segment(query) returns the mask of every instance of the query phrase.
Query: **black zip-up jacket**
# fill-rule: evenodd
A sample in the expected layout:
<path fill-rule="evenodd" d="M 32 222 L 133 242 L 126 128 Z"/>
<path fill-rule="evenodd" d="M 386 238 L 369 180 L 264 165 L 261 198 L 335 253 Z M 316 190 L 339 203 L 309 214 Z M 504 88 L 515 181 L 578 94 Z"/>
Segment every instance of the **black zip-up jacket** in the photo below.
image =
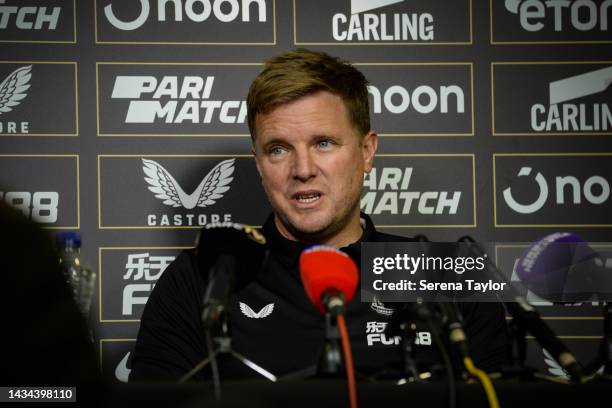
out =
<path fill-rule="evenodd" d="M 301 281 L 298 264 L 299 255 L 306 245 L 285 239 L 277 230 L 272 215 L 263 226 L 269 252 L 261 269 L 254 281 L 231 296 L 229 304 L 232 345 L 235 350 L 278 377 L 314 373 L 323 347 L 325 327 L 324 319 L 307 298 Z M 155 286 L 145 307 L 133 356 L 130 381 L 155 380 L 177 380 L 206 356 L 205 336 L 201 318 L 206 281 L 205 274 L 199 272 L 194 251 L 188 250 L 181 253 L 166 270 Z M 345 314 L 351 340 L 355 369 L 360 377 L 399 376 L 402 357 L 399 339 L 392 334 L 390 322 L 392 311 L 380 303 L 361 303 L 357 293 L 348 306 Z M 459 303 L 458 307 L 464 318 L 470 352 L 476 365 L 490 371 L 499 368 L 504 361 L 507 343 L 506 326 L 503 305 L 495 303 Z M 360 242 L 376 242 L 406 241 L 411 239 L 377 232 L 368 216 L 362 215 L 363 234 L 359 241 L 341 249 L 360 264 Z M 419 367 L 423 370 L 440 361 L 428 327 L 418 327 L 416 354 Z M 220 373 L 223 378 L 258 377 L 256 373 L 227 355 L 220 360 Z M 194 379 L 201 380 L 210 377 L 210 368 L 198 372 Z"/>

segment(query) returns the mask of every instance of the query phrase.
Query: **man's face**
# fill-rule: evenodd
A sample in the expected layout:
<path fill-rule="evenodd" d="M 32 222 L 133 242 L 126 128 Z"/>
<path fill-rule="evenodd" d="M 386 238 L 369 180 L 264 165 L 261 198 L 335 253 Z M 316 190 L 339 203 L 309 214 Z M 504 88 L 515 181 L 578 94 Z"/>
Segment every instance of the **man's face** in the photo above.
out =
<path fill-rule="evenodd" d="M 351 123 L 345 105 L 340 97 L 326 91 L 322 91 L 279 106 L 265 114 L 258 114 L 255 123 L 256 134 L 254 144 L 254 150 L 257 167 L 262 179 L 262 183 L 275 213 L 275 222 L 281 234 L 290 239 L 305 242 L 342 246 L 355 241 L 362 235 L 359 220 L 359 205 L 364 172 L 370 172 L 377 145 L 376 133 L 370 132 L 362 137 Z"/>

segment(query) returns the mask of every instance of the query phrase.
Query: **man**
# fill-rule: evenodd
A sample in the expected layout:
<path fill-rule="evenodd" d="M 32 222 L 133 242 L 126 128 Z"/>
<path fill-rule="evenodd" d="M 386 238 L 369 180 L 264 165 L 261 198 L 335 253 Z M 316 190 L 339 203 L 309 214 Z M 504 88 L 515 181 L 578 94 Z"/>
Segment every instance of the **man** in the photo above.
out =
<path fill-rule="evenodd" d="M 268 255 L 251 283 L 231 296 L 228 307 L 234 349 L 278 377 L 289 376 L 295 373 L 314 373 L 324 342 L 324 320 L 305 295 L 298 268 L 298 257 L 308 244 L 322 244 L 338 247 L 360 264 L 360 242 L 379 241 L 404 241 L 408 239 L 377 232 L 369 218 L 359 212 L 364 173 L 371 171 L 377 146 L 377 134 L 370 129 L 367 84 L 365 77 L 351 65 L 323 53 L 298 49 L 270 59 L 251 86 L 248 95 L 248 119 L 256 165 L 274 213 L 266 222 L 262 231 L 267 241 Z M 194 252 L 184 252 L 166 271 L 155 287 L 144 311 L 133 360 L 131 380 L 179 378 L 206 356 L 204 331 L 200 318 L 207 273 L 198 272 Z M 346 319 L 349 327 L 356 369 L 360 377 L 399 376 L 398 368 L 401 364 L 400 348 L 388 326 L 394 311 L 381 304 L 360 303 L 356 298 L 347 306 Z M 465 318 L 471 352 L 476 363 L 485 369 L 498 368 L 503 361 L 506 343 L 504 313 L 501 305 L 463 304 L 459 306 Z M 438 361 L 430 333 L 420 331 L 417 355 L 419 365 L 425 370 Z M 221 364 L 221 377 L 247 377 L 258 375 L 231 358 Z M 267 315 L 256 318 L 247 310 L 260 311 L 266 306 Z M 208 368 L 198 373 L 195 378 L 202 379 L 211 376 Z"/>

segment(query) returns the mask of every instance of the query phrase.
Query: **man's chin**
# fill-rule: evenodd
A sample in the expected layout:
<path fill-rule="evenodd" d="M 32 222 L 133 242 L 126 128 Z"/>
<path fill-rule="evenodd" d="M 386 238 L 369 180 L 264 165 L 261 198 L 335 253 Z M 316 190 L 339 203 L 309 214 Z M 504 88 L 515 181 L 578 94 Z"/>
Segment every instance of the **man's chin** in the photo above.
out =
<path fill-rule="evenodd" d="M 329 234 L 327 231 L 330 229 L 328 224 L 292 224 L 289 230 L 293 231 L 294 235 L 302 237 L 307 237 L 311 239 L 319 238 L 319 237 L 323 238 Z"/>
<path fill-rule="evenodd" d="M 289 223 L 284 223 L 286 229 L 299 241 L 310 243 L 317 243 L 324 240 L 334 233 L 330 222 L 325 220 L 289 220 Z"/>

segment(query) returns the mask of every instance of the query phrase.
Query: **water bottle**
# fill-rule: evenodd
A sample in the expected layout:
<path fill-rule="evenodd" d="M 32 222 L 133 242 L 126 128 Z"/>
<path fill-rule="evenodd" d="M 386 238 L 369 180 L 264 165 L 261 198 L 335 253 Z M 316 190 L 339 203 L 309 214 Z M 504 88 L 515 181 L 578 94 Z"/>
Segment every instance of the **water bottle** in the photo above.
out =
<path fill-rule="evenodd" d="M 75 231 L 66 231 L 57 235 L 57 245 L 60 252 L 60 264 L 65 277 L 70 286 L 74 298 L 84 316 L 88 317 L 95 288 L 96 274 L 82 259 L 80 254 L 81 244 L 81 238 L 79 233 Z"/>

